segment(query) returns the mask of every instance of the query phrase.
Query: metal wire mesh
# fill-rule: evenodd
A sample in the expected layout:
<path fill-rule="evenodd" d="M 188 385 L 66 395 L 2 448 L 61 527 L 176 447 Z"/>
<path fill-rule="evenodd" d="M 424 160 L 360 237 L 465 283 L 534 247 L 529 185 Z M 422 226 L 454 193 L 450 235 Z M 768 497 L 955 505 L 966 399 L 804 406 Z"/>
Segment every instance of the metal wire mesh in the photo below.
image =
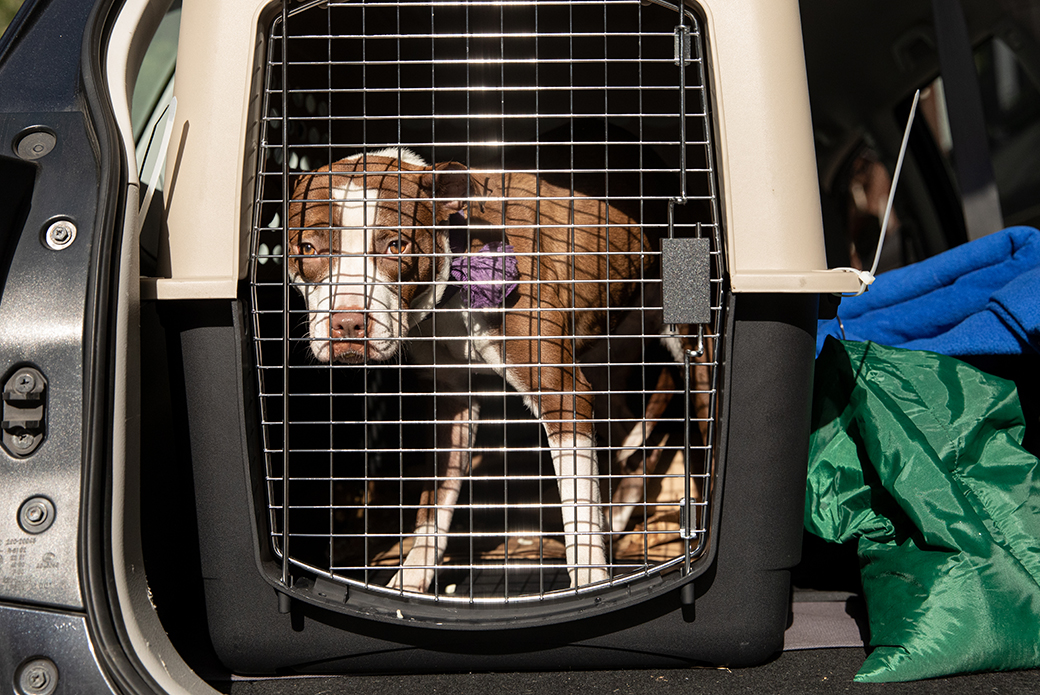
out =
<path fill-rule="evenodd" d="M 251 273 L 254 343 L 259 377 L 270 541 L 288 585 L 294 572 L 313 572 L 372 592 L 468 603 L 539 600 L 624 584 L 658 573 L 688 572 L 707 542 L 714 486 L 716 405 L 723 288 L 720 231 L 700 25 L 691 11 L 637 0 L 402 2 L 358 1 L 291 5 L 269 28 Z M 710 322 L 700 326 L 662 326 L 660 238 L 697 236 L 711 241 Z M 455 162 L 431 173 L 422 167 Z"/>

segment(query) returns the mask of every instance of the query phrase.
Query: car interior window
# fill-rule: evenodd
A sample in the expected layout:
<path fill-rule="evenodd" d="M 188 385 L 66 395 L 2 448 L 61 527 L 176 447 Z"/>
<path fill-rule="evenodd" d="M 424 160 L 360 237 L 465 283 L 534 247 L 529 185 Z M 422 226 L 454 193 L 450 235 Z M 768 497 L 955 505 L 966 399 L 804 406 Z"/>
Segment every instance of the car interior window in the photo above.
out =
<path fill-rule="evenodd" d="M 158 191 L 163 190 L 164 167 L 153 167 L 154 159 L 159 156 L 161 136 L 168 114 L 168 107 L 172 99 L 182 2 L 176 0 L 162 20 L 146 52 L 136 81 L 131 104 L 131 117 L 143 200 L 145 187 L 151 185 Z M 141 232 L 141 273 L 154 276 L 159 252 L 159 239 L 161 196 L 154 195 Z"/>
<path fill-rule="evenodd" d="M 850 158 L 841 175 L 839 187 L 844 193 L 840 213 L 843 217 L 843 224 L 847 232 L 848 254 L 847 265 L 858 269 L 869 269 L 875 255 L 891 183 L 891 175 L 875 148 L 863 141 Z M 880 271 L 907 264 L 912 252 L 905 247 L 900 214 L 893 209 L 879 266 Z"/>
<path fill-rule="evenodd" d="M 173 78 L 176 58 L 181 11 L 179 0 L 171 8 L 161 22 L 144 57 L 135 85 L 131 107 L 131 115 L 135 142 L 140 140 L 147 125 Z"/>
<path fill-rule="evenodd" d="M 968 240 L 953 165 L 956 153 L 950 127 L 943 81 L 939 76 L 922 87 L 919 114 L 911 135 L 909 157 L 923 187 L 916 193 L 906 178 L 900 183 L 879 267 L 881 272 L 922 260 Z M 1040 146 L 1040 91 L 1033 76 L 1040 72 L 999 38 L 993 37 L 979 45 L 974 52 L 989 142 L 1005 225 L 1040 225 L 1040 172 L 1032 162 Z M 837 264 L 860 268 L 870 265 L 876 246 L 891 180 L 890 163 L 875 144 L 873 133 L 866 132 L 850 153 L 823 202 L 829 230 L 828 251 L 832 268 Z M 902 123 L 908 114 L 912 94 L 893 113 L 893 123 Z M 932 217 L 932 224 L 924 224 L 925 215 Z"/>
<path fill-rule="evenodd" d="M 0 0 L 0 35 L 2 35 L 23 3 L 23 0 Z"/>
<path fill-rule="evenodd" d="M 1040 145 L 1040 91 L 1016 53 L 1000 38 L 992 38 L 977 48 L 975 54 L 988 137 L 1005 224 L 1009 226 L 1022 224 L 1036 226 L 1040 223 L 1040 173 L 1034 163 L 1035 153 Z M 943 86 L 940 76 L 925 89 L 929 99 L 923 101 L 928 130 L 939 150 L 949 162 L 956 157 L 955 145 L 950 137 Z"/>

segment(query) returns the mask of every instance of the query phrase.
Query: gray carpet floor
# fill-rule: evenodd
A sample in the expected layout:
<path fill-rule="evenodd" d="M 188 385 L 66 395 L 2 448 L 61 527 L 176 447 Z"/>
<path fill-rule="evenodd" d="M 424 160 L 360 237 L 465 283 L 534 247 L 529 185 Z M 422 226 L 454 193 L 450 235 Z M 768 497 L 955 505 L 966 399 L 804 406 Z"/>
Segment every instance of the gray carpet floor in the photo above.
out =
<path fill-rule="evenodd" d="M 758 667 L 741 669 L 702 669 L 529 673 L 327 677 L 319 677 L 239 681 L 215 685 L 231 695 L 351 695 L 356 694 L 399 695 L 533 695 L 545 693 L 574 693 L 602 695 L 693 693 L 721 695 L 772 693 L 796 693 L 808 695 L 848 692 L 857 695 L 1001 694 L 1040 694 L 1040 671 L 1035 670 L 958 676 L 910 683 L 859 684 L 852 681 L 865 656 L 864 649 L 842 648 L 786 651 L 773 661 Z"/>

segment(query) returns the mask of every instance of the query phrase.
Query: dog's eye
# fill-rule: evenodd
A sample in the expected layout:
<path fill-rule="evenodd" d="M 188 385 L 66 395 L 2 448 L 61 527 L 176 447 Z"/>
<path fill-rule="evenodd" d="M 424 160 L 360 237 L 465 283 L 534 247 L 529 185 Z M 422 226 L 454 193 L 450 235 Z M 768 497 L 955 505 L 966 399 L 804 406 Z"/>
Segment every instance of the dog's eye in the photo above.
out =
<path fill-rule="evenodd" d="M 298 250 L 300 255 L 314 255 L 318 252 L 312 244 L 306 243 L 301 243 Z"/>
<path fill-rule="evenodd" d="M 404 245 L 403 242 L 396 240 L 392 240 L 387 244 L 386 253 L 391 254 L 398 254 L 402 253 Z"/>

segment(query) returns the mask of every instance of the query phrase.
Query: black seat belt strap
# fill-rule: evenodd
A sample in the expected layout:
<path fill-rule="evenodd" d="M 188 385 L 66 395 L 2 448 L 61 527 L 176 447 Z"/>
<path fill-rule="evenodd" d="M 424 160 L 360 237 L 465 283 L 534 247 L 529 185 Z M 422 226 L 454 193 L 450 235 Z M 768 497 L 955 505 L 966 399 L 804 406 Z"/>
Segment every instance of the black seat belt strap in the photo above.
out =
<path fill-rule="evenodd" d="M 948 116 L 954 151 L 955 169 L 961 194 L 965 223 L 969 241 L 1002 229 L 1004 224 L 990 152 L 972 48 L 960 0 L 932 0 L 932 8 Z"/>

